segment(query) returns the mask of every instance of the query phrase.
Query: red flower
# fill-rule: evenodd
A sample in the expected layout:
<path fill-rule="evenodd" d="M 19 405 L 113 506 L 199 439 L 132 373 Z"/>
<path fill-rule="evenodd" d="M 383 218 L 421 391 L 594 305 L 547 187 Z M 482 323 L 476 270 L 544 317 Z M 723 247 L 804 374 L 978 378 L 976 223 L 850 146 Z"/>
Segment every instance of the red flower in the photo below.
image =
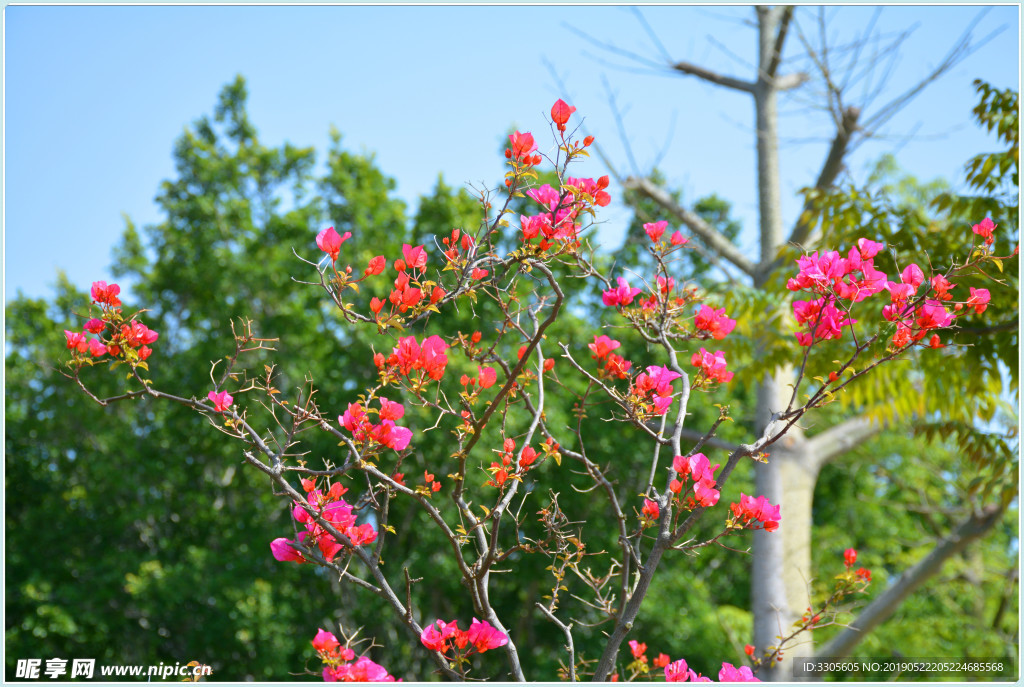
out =
<path fill-rule="evenodd" d="M 647 649 L 647 645 L 644 643 L 640 643 L 635 640 L 630 640 L 628 643 L 632 654 L 635 659 L 642 659 Z"/>
<path fill-rule="evenodd" d="M 668 225 L 668 221 L 661 221 L 657 222 L 644 224 L 643 227 L 652 242 L 656 243 L 660 240 Z"/>
<path fill-rule="evenodd" d="M 701 305 L 697 313 L 695 320 L 695 325 L 696 329 L 709 332 L 714 339 L 723 339 L 736 326 L 736 321 L 729 318 L 725 315 L 725 309 L 716 310 L 706 305 Z"/>
<path fill-rule="evenodd" d="M 642 515 L 648 520 L 653 521 L 657 521 L 660 515 L 660 511 L 658 503 L 649 499 L 645 499 L 644 505 L 642 509 Z"/>
<path fill-rule="evenodd" d="M 496 370 L 492 367 L 479 367 L 479 384 L 481 388 L 489 388 L 495 384 L 496 380 Z"/>
<path fill-rule="evenodd" d="M 972 231 L 976 234 L 986 239 L 985 243 L 990 245 L 993 241 L 993 232 L 997 226 L 990 218 L 986 217 L 978 224 L 972 226 Z"/>
<path fill-rule="evenodd" d="M 339 647 L 340 645 L 335 635 L 320 628 L 317 634 L 312 641 L 312 646 L 319 652 L 330 652 Z"/>
<path fill-rule="evenodd" d="M 524 159 L 537 148 L 533 137 L 531 133 L 521 133 L 517 131 L 510 136 L 511 148 L 511 157 L 516 160 L 528 163 L 529 161 Z"/>
<path fill-rule="evenodd" d="M 845 567 L 850 568 L 856 562 L 857 556 L 857 552 L 854 548 L 850 548 L 844 551 L 844 557 Z"/>
<path fill-rule="evenodd" d="M 86 335 L 81 332 L 74 332 L 67 330 L 63 330 L 67 340 L 66 347 L 69 349 L 76 349 L 80 352 L 85 353 L 88 349 L 88 344 Z"/>
<path fill-rule="evenodd" d="M 407 244 L 403 244 L 403 255 L 406 265 L 410 269 L 418 269 L 425 272 L 427 258 L 426 252 L 423 245 L 414 247 Z"/>
<path fill-rule="evenodd" d="M 508 636 L 495 628 L 486 621 L 480 621 L 474 618 L 469 630 L 465 633 L 467 641 L 475 646 L 478 652 L 482 653 L 488 650 L 501 647 L 508 643 Z"/>
<path fill-rule="evenodd" d="M 109 287 L 105 281 L 97 281 L 92 284 L 91 293 L 93 301 L 99 304 L 105 304 L 114 307 L 120 306 L 121 302 L 118 297 L 121 288 L 116 284 L 110 284 Z"/>
<path fill-rule="evenodd" d="M 340 247 L 346 240 L 352 236 L 351 232 L 347 232 L 343 235 L 338 234 L 332 226 L 322 231 L 316 236 L 316 242 L 319 248 L 330 256 L 333 262 L 337 260 L 340 252 Z"/>
<path fill-rule="evenodd" d="M 364 275 L 367 276 L 379 274 L 386 268 L 386 260 L 383 255 L 379 255 L 370 260 L 368 266 L 364 271 Z"/>
<path fill-rule="evenodd" d="M 85 330 L 94 334 L 99 334 L 106 328 L 106 323 L 100 319 L 92 318 L 85 323 L 84 328 Z"/>
<path fill-rule="evenodd" d="M 563 100 L 559 99 L 554 104 L 551 109 L 551 114 L 552 120 L 556 125 L 559 131 L 565 131 L 567 122 L 572 113 L 576 111 L 576 108 L 566 104 Z"/>
<path fill-rule="evenodd" d="M 220 412 L 226 412 L 233 403 L 233 397 L 225 391 L 218 392 L 210 391 L 208 394 L 208 399 L 213 402 L 215 411 Z"/>

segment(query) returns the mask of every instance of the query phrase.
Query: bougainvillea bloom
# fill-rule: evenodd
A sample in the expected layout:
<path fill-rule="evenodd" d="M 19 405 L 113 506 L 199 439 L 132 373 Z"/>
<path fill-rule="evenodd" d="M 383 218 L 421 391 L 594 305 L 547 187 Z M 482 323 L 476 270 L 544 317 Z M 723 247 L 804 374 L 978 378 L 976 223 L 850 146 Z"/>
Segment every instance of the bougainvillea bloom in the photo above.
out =
<path fill-rule="evenodd" d="M 105 355 L 108 351 L 107 347 L 102 342 L 97 339 L 91 339 L 88 343 L 90 354 L 94 357 L 99 357 Z"/>
<path fill-rule="evenodd" d="M 513 159 L 521 161 L 538 148 L 531 133 L 521 133 L 517 131 L 509 136 L 511 147 L 511 155 Z"/>
<path fill-rule="evenodd" d="M 478 378 L 480 387 L 485 389 L 493 386 L 496 382 L 496 370 L 492 367 L 482 367 L 479 368 L 479 373 Z"/>
<path fill-rule="evenodd" d="M 646 223 L 642 226 L 653 243 L 657 243 L 661 238 L 668 226 L 668 221 L 660 221 L 652 223 Z"/>
<path fill-rule="evenodd" d="M 739 523 L 747 526 L 754 521 L 763 522 L 763 528 L 767 531 L 773 531 L 778 528 L 780 519 L 780 505 L 772 505 L 764 495 L 754 498 L 741 492 L 741 499 L 740 504 L 732 503 L 731 508 Z"/>
<path fill-rule="evenodd" d="M 628 644 L 634 659 L 642 659 L 644 656 L 647 649 L 646 643 L 640 643 L 635 640 L 630 640 Z"/>
<path fill-rule="evenodd" d="M 993 233 L 997 225 L 990 218 L 986 217 L 979 223 L 972 226 L 972 231 L 976 234 L 984 238 L 986 244 L 992 244 L 994 240 Z"/>
<path fill-rule="evenodd" d="M 702 347 L 699 352 L 693 354 L 691 361 L 692 365 L 699 368 L 708 380 L 712 381 L 716 381 L 724 383 L 730 381 L 735 374 L 726 370 L 727 363 L 723 352 L 719 351 L 712 354 Z"/>
<path fill-rule="evenodd" d="M 593 342 L 587 346 L 593 352 L 592 359 L 601 359 L 608 355 L 613 350 L 621 346 L 620 342 L 614 340 L 605 335 L 595 336 Z"/>
<path fill-rule="evenodd" d="M 332 261 L 336 261 L 339 255 L 341 245 L 352 236 L 352 232 L 347 232 L 343 235 L 339 235 L 332 226 L 319 232 L 316 238 L 317 246 L 331 257 Z"/>
<path fill-rule="evenodd" d="M 559 131 L 565 131 L 568 120 L 572 113 L 576 111 L 575 107 L 570 106 L 559 98 L 552 107 L 550 112 L 552 120 L 556 125 Z"/>
<path fill-rule="evenodd" d="M 226 412 L 233 403 L 233 397 L 225 391 L 218 392 L 210 391 L 208 394 L 208 399 L 213 402 L 215 411 L 220 412 Z"/>
<path fill-rule="evenodd" d="M 990 300 L 990 292 L 983 288 L 977 289 L 971 286 L 970 291 L 970 297 L 964 305 L 968 308 L 973 308 L 976 314 L 980 314 L 985 311 Z"/>
<path fill-rule="evenodd" d="M 621 306 L 631 304 L 636 296 L 642 292 L 642 289 L 630 287 L 626 279 L 618 276 L 617 281 L 618 287 L 603 292 L 603 301 L 605 306 Z"/>
<path fill-rule="evenodd" d="M 844 551 L 844 562 L 846 567 L 849 568 L 853 566 L 856 561 L 857 557 L 857 552 L 854 548 L 849 548 Z"/>
<path fill-rule="evenodd" d="M 386 669 L 365 656 L 361 656 L 354 663 L 345 663 L 332 668 L 328 666 L 324 668 L 323 675 L 325 681 L 358 682 L 394 682 L 395 678 L 389 674 Z"/>
<path fill-rule="evenodd" d="M 311 642 L 313 647 L 319 652 L 330 652 L 339 647 L 340 644 L 335 635 L 318 627 L 318 633 Z"/>
<path fill-rule="evenodd" d="M 741 666 L 737 669 L 731 663 L 723 663 L 719 675 L 719 682 L 760 682 L 760 680 L 754 676 L 749 666 Z"/>
<path fill-rule="evenodd" d="M 717 310 L 702 304 L 697 312 L 695 320 L 695 326 L 697 330 L 709 332 L 712 337 L 718 340 L 722 339 L 734 329 L 736 321 L 726 317 L 724 308 Z"/>
<path fill-rule="evenodd" d="M 676 231 L 671 235 L 670 240 L 670 245 L 677 246 L 686 244 L 689 240 L 688 238 L 684 238 L 680 231 Z"/>
<path fill-rule="evenodd" d="M 670 663 L 670 657 L 666 654 L 660 652 L 657 657 L 653 659 L 652 663 L 653 667 L 659 668 L 663 668 Z"/>
<path fill-rule="evenodd" d="M 386 267 L 387 261 L 383 255 L 379 255 L 370 260 L 367 267 L 364 272 L 364 276 L 368 276 L 380 274 Z"/>
<path fill-rule="evenodd" d="M 649 499 L 645 499 L 641 514 L 646 518 L 653 521 L 659 520 L 660 511 L 658 503 Z"/>
<path fill-rule="evenodd" d="M 113 307 L 118 307 L 122 304 L 118 297 L 121 288 L 116 284 L 110 284 L 109 287 L 105 281 L 97 281 L 92 284 L 91 289 L 92 300 L 99 304 L 104 304 Z"/>
<path fill-rule="evenodd" d="M 504 646 L 508 643 L 508 636 L 495 628 L 486 621 L 480 621 L 474 618 L 469 630 L 465 633 L 467 642 L 474 646 L 479 653 Z"/>
<path fill-rule="evenodd" d="M 94 334 L 99 334 L 106 328 L 106 323 L 102 320 L 95 318 L 87 320 L 84 326 L 84 330 Z"/>
<path fill-rule="evenodd" d="M 666 682 L 678 682 L 687 681 L 689 676 L 688 673 L 689 671 L 687 662 L 683 659 L 679 659 L 666 665 L 664 670 Z"/>
<path fill-rule="evenodd" d="M 74 332 L 67 330 L 63 330 L 67 340 L 66 345 L 67 349 L 75 349 L 83 353 L 88 350 L 88 343 L 86 335 L 82 332 Z"/>
<path fill-rule="evenodd" d="M 427 260 L 427 256 L 424 245 L 413 247 L 408 244 L 403 244 L 402 250 L 405 264 L 408 269 L 417 269 L 425 272 Z"/>
<path fill-rule="evenodd" d="M 456 620 L 454 620 L 449 623 L 438 620 L 426 627 L 421 631 L 421 643 L 427 648 L 434 651 L 444 651 L 449 639 L 455 636 L 459 631 Z"/>

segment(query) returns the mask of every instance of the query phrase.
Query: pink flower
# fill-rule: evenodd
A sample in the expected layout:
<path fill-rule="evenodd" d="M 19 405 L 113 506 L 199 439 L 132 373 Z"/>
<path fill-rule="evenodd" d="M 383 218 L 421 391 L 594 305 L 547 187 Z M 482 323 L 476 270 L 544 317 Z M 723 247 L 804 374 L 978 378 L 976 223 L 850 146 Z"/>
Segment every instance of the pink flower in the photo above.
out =
<path fill-rule="evenodd" d="M 102 342 L 97 339 L 90 339 L 88 343 L 90 354 L 94 357 L 99 357 L 105 355 L 108 351 L 106 346 Z"/>
<path fill-rule="evenodd" d="M 986 239 L 986 243 L 992 244 L 993 232 L 998 225 L 994 224 L 990 217 L 986 217 L 979 223 L 972 226 L 972 231 L 976 234 Z"/>
<path fill-rule="evenodd" d="M 551 108 L 551 116 L 552 120 L 556 125 L 559 131 L 565 131 L 566 125 L 571 114 L 576 111 L 576 108 L 568 105 L 562 100 L 558 99 Z"/>
<path fill-rule="evenodd" d="M 918 308 L 916 324 L 923 330 L 927 330 L 946 327 L 950 325 L 954 318 L 939 301 L 929 300 Z"/>
<path fill-rule="evenodd" d="M 347 409 L 343 415 L 339 417 L 339 423 L 349 431 L 354 433 L 359 429 L 366 415 L 365 411 L 361 405 L 357 403 L 350 403 Z"/>
<path fill-rule="evenodd" d="M 292 546 L 293 541 L 285 538 L 279 538 L 272 541 L 270 545 L 273 557 L 277 560 L 283 562 L 293 561 L 299 563 L 305 563 L 306 559 Z"/>
<path fill-rule="evenodd" d="M 628 643 L 634 659 L 640 659 L 644 656 L 647 649 L 646 643 L 640 643 L 636 640 L 630 640 Z"/>
<path fill-rule="evenodd" d="M 339 647 L 340 644 L 335 635 L 318 627 L 318 632 L 312 641 L 312 646 L 319 652 L 329 652 Z"/>
<path fill-rule="evenodd" d="M 88 343 L 86 335 L 82 332 L 74 332 L 67 330 L 63 330 L 67 340 L 66 345 L 67 349 L 75 349 L 83 353 L 88 350 Z"/>
<path fill-rule="evenodd" d="M 687 663 L 684 659 L 680 659 L 665 666 L 664 670 L 665 676 L 667 682 L 678 682 L 687 681 L 689 676 Z"/>
<path fill-rule="evenodd" d="M 445 651 L 448 639 L 456 635 L 459 631 L 456 620 L 454 620 L 449 623 L 438 620 L 426 627 L 421 631 L 421 643 L 427 648 L 434 651 Z"/>
<path fill-rule="evenodd" d="M 990 299 L 990 292 L 985 288 L 977 289 L 970 287 L 970 297 L 964 305 L 968 308 L 974 308 L 976 314 L 981 314 L 986 309 Z"/>
<path fill-rule="evenodd" d="M 469 643 L 474 645 L 480 654 L 488 650 L 498 648 L 508 643 L 508 636 L 495 628 L 486 621 L 480 621 L 474 618 L 469 630 L 465 633 Z"/>
<path fill-rule="evenodd" d="M 675 231 L 671 236 L 670 240 L 670 244 L 674 246 L 680 245 L 684 245 L 690 240 L 683 237 L 680 231 Z"/>
<path fill-rule="evenodd" d="M 697 330 L 709 332 L 716 340 L 723 339 L 726 335 L 732 331 L 736 324 L 736 321 L 726 317 L 724 308 L 717 310 L 702 304 L 697 312 L 695 320 L 695 326 Z"/>
<path fill-rule="evenodd" d="M 511 147 L 511 157 L 516 160 L 522 161 L 535 150 L 537 146 L 531 133 L 528 132 L 524 133 L 517 131 L 509 136 Z"/>
<path fill-rule="evenodd" d="M 771 504 L 763 494 L 756 499 L 741 492 L 741 499 L 740 504 L 732 503 L 730 506 L 734 514 L 741 523 L 745 525 L 753 521 L 762 522 L 765 531 L 773 531 L 778 528 L 780 517 L 780 506 Z"/>
<path fill-rule="evenodd" d="M 588 345 L 594 354 L 592 358 L 598 360 L 605 357 L 613 350 L 621 346 L 620 342 L 614 340 L 605 335 L 599 336 L 595 335 L 594 342 Z"/>
<path fill-rule="evenodd" d="M 386 267 L 387 261 L 383 255 L 378 255 L 370 260 L 367 267 L 364 272 L 364 276 L 368 276 L 380 274 Z"/>
<path fill-rule="evenodd" d="M 866 260 L 875 257 L 884 247 L 883 243 L 872 241 L 866 238 L 862 238 L 857 240 L 857 245 L 861 258 Z"/>
<path fill-rule="evenodd" d="M 324 669 L 324 681 L 363 682 L 394 682 L 395 678 L 391 675 L 381 666 L 365 656 L 361 656 L 353 663 L 339 665 L 331 670 L 329 666 Z M 329 669 L 332 674 L 328 677 Z"/>
<path fill-rule="evenodd" d="M 742 666 L 737 669 L 732 664 L 723 662 L 719 675 L 719 682 L 760 682 L 760 680 L 754 676 L 749 666 Z"/>
<path fill-rule="evenodd" d="M 646 223 L 642 226 L 653 243 L 657 243 L 664 233 L 668 225 L 668 221 L 660 221 L 652 223 Z"/>
<path fill-rule="evenodd" d="M 352 236 L 352 232 L 347 232 L 343 235 L 339 235 L 332 226 L 319 232 L 316 238 L 316 242 L 319 248 L 330 256 L 333 262 L 337 260 L 340 252 L 340 248 L 343 243 Z"/>
<path fill-rule="evenodd" d="M 479 376 L 478 376 L 480 388 L 486 389 L 494 385 L 496 381 L 496 372 L 494 367 L 479 367 Z"/>
<path fill-rule="evenodd" d="M 404 416 L 404 406 L 400 403 L 391 401 L 385 398 L 380 398 L 381 409 L 379 415 L 380 420 L 398 420 Z"/>
<path fill-rule="evenodd" d="M 724 383 L 730 381 L 735 374 L 726 370 L 726 361 L 723 352 L 719 351 L 712 354 L 702 347 L 698 353 L 694 353 L 691 359 L 691 363 L 702 371 L 707 379 L 711 381 L 716 381 Z"/>
<path fill-rule="evenodd" d="M 924 280 L 924 274 L 920 267 L 913 263 L 911 263 L 905 268 L 901 274 L 901 281 L 905 284 L 909 284 L 915 288 L 921 285 Z"/>
<path fill-rule="evenodd" d="M 638 288 L 630 288 L 626 279 L 618 276 L 617 280 L 618 288 L 608 290 L 603 293 L 603 301 L 606 306 L 617 306 L 628 305 L 632 303 L 636 295 L 640 294 L 642 290 Z"/>
<path fill-rule="evenodd" d="M 214 410 L 218 412 L 226 412 L 233 403 L 233 397 L 228 392 L 224 391 L 218 392 L 210 391 L 208 394 L 208 399 L 214 403 Z"/>
<path fill-rule="evenodd" d="M 402 250 L 405 263 L 409 269 L 418 269 L 422 271 L 426 270 L 427 256 L 425 248 L 423 245 L 413 247 L 408 244 L 403 244 Z"/>
<path fill-rule="evenodd" d="M 92 300 L 97 303 L 117 307 L 121 305 L 118 295 L 120 291 L 120 287 L 116 284 L 110 284 L 109 287 L 105 281 L 97 281 L 92 284 L 91 291 Z"/>
<path fill-rule="evenodd" d="M 84 326 L 84 330 L 94 334 L 99 334 L 106 328 L 106 323 L 102 320 L 96 318 L 92 318 L 87 321 Z"/>
<path fill-rule="evenodd" d="M 641 514 L 648 520 L 657 521 L 660 515 L 660 511 L 658 503 L 649 499 L 645 499 Z"/>

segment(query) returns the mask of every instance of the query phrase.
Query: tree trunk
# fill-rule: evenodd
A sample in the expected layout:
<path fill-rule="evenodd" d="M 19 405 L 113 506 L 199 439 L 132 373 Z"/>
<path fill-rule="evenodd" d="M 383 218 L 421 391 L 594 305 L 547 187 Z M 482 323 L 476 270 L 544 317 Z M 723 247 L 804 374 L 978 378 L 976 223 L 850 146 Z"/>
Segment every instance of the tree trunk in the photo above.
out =
<path fill-rule="evenodd" d="M 752 597 L 754 618 L 754 643 L 759 653 L 779 643 L 809 604 L 811 507 L 817 470 L 809 459 L 808 442 L 795 426 L 770 449 L 768 462 L 756 466 L 756 492 L 766 496 L 772 504 L 780 504 L 782 518 L 779 531 L 772 533 L 756 532 L 753 543 Z M 776 62 L 776 39 L 783 8 L 758 7 L 759 51 L 759 73 L 754 92 L 756 123 L 761 265 L 770 265 L 784 241 L 781 206 L 778 136 L 777 90 L 771 65 Z M 781 368 L 770 373 L 758 392 L 757 429 L 763 431 L 774 412 L 786 409 L 791 394 L 792 368 Z M 775 666 L 762 669 L 758 675 L 763 680 L 788 681 L 793 679 L 792 658 L 813 654 L 813 646 L 806 635 L 786 653 L 784 660 Z M 767 273 L 758 276 L 756 285 L 761 286 L 768 277 Z"/>

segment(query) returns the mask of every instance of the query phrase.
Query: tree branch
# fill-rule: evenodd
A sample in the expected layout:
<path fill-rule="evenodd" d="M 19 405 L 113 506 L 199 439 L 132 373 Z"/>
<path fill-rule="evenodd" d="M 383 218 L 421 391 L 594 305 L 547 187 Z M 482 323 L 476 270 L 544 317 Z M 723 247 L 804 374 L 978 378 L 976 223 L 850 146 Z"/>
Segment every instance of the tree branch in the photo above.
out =
<path fill-rule="evenodd" d="M 865 417 L 856 417 L 845 421 L 824 431 L 810 439 L 808 453 L 814 463 L 813 468 L 816 470 L 829 461 L 856 447 L 882 430 L 881 424 L 873 422 Z"/>
<path fill-rule="evenodd" d="M 755 266 L 740 250 L 719 232 L 694 213 L 678 205 L 669 194 L 645 178 L 629 177 L 623 183 L 623 188 L 638 191 L 657 203 L 668 212 L 688 226 L 706 245 L 748 275 L 753 276 L 755 272 Z"/>
<path fill-rule="evenodd" d="M 686 62 L 678 62 L 671 65 L 671 69 L 687 75 L 691 75 L 714 84 L 749 93 L 753 93 L 755 88 L 754 83 L 716 73 L 699 66 Z"/>
<path fill-rule="evenodd" d="M 838 658 L 849 656 L 854 647 L 875 628 L 891 616 L 905 599 L 941 570 L 942 564 L 965 549 L 968 545 L 984 536 L 1000 521 L 1004 511 L 1000 506 L 990 506 L 977 514 L 973 514 L 935 547 L 928 555 L 907 571 L 881 595 L 865 607 L 849 627 L 819 649 L 816 656 Z"/>
<path fill-rule="evenodd" d="M 781 55 L 788 30 L 794 11 L 794 6 L 790 5 L 784 8 L 780 20 L 779 27 L 773 49 L 773 54 L 770 62 L 766 69 L 766 76 L 769 78 L 774 78 L 781 61 Z"/>

